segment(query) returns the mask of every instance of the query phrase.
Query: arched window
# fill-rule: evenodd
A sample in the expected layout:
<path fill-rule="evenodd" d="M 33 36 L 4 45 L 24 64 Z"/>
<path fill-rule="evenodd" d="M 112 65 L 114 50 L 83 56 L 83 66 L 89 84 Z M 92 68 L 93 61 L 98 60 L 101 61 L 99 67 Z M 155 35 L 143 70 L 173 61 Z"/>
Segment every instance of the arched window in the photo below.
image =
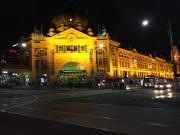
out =
<path fill-rule="evenodd" d="M 46 50 L 40 49 L 39 51 L 38 49 L 35 55 L 38 56 L 47 56 L 47 54 Z"/>
<path fill-rule="evenodd" d="M 97 49 L 96 51 L 97 57 L 96 61 L 97 61 L 98 72 L 99 71 L 105 70 L 107 66 L 107 62 L 106 51 L 103 49 Z"/>
<path fill-rule="evenodd" d="M 104 55 L 105 53 L 106 52 L 102 49 L 98 49 L 97 51 L 97 55 Z"/>
<path fill-rule="evenodd" d="M 113 55 L 117 54 L 116 53 L 115 49 L 111 49 L 111 54 Z"/>

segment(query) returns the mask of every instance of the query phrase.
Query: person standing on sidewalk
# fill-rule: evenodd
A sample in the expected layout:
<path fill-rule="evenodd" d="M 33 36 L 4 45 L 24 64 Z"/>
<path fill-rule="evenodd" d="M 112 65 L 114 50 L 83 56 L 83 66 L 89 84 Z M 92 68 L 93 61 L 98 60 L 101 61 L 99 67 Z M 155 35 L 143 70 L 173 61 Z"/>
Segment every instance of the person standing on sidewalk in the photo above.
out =
<path fill-rule="evenodd" d="M 121 88 L 121 81 L 120 79 L 117 83 L 117 90 L 119 91 Z"/>

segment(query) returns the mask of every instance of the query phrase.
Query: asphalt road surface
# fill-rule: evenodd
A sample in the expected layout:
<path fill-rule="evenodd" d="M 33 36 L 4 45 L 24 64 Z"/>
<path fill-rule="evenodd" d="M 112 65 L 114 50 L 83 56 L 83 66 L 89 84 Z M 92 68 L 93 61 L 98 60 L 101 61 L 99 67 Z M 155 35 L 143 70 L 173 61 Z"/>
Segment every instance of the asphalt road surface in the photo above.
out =
<path fill-rule="evenodd" d="M 119 135 L 116 133 L 110 132 L 96 129 L 79 126 L 57 122 L 41 119 L 23 116 L 13 114 L 5 113 L 0 113 L 0 134 L 3 135 L 58 135 L 62 134 L 62 135 L 66 134 L 71 135 L 69 134 L 75 135 L 79 135 L 83 134 L 90 135 Z M 126 135 L 124 134 L 119 134 L 122 135 Z"/>
<path fill-rule="evenodd" d="M 57 91 L 49 90 L 51 91 L 17 90 L 0 90 L 0 109 L 2 113 L 0 114 L 2 126 L 5 122 L 3 129 L 9 132 L 7 126 L 12 127 L 13 131 L 19 135 L 20 135 L 29 130 L 29 134 L 40 134 L 44 133 L 49 134 L 53 134 L 57 131 L 58 133 L 62 131 L 65 132 L 81 134 L 87 133 L 92 134 L 111 134 L 142 135 L 179 135 L 180 133 L 180 99 L 179 95 L 169 91 L 164 91 L 159 94 L 152 90 L 144 90 L 140 89 L 128 91 L 97 90 L 81 90 L 77 92 L 71 91 Z M 12 126 L 16 124 L 15 128 Z M 36 127 L 40 126 L 40 128 Z"/>

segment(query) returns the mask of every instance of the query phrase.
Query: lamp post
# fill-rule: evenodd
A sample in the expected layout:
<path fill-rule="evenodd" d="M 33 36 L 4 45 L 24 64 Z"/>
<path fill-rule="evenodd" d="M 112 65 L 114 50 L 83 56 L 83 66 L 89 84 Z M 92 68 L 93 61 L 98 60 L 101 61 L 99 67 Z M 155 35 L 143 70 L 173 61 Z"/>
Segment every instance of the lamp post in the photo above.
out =
<path fill-rule="evenodd" d="M 176 92 L 177 92 L 178 88 L 177 77 L 177 68 L 174 57 L 173 42 L 173 38 L 171 26 L 171 21 L 169 20 L 168 32 L 169 36 L 170 44 L 172 52 L 172 60 L 171 61 L 173 65 L 174 80 L 174 84 Z M 149 24 L 149 20 L 146 20 L 146 19 L 142 21 L 142 25 L 143 27 L 147 27 Z"/>
<path fill-rule="evenodd" d="M 174 80 L 175 91 L 177 92 L 178 88 L 177 77 L 177 69 L 174 57 L 174 55 L 173 42 L 173 38 L 171 26 L 171 20 L 169 20 L 169 30 L 168 28 L 170 42 L 172 55 L 172 62 L 173 66 Z"/>

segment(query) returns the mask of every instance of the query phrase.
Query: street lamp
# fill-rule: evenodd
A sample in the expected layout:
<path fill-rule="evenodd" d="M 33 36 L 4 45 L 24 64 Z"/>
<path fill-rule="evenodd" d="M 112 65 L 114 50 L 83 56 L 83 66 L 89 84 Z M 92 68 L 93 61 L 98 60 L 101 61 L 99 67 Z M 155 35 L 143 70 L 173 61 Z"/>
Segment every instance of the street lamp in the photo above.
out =
<path fill-rule="evenodd" d="M 103 48 L 104 46 L 104 44 L 102 42 L 100 45 L 99 43 L 99 48 Z"/>
<path fill-rule="evenodd" d="M 25 47 L 26 49 L 27 45 L 26 43 L 22 43 L 21 45 L 24 49 Z"/>
<path fill-rule="evenodd" d="M 27 44 L 25 43 L 20 43 L 22 44 L 17 43 L 12 45 L 14 47 L 20 46 L 24 48 L 28 47 L 27 46 Z"/>
<path fill-rule="evenodd" d="M 171 27 L 171 21 L 169 21 L 168 31 L 169 33 L 170 44 L 172 52 L 172 57 L 173 55 L 172 60 L 173 68 L 174 78 L 174 82 L 175 87 L 176 91 L 178 87 L 177 80 L 177 69 L 174 57 L 173 44 L 173 39 Z M 149 20 L 146 19 L 142 21 L 142 26 L 145 27 L 149 25 Z"/>
<path fill-rule="evenodd" d="M 172 54 L 172 62 L 173 66 L 174 80 L 175 90 L 178 90 L 177 75 L 177 67 L 175 61 L 174 55 L 173 42 L 173 38 L 171 26 L 171 22 L 169 19 L 169 30 L 168 28 L 169 32 L 168 30 L 169 34 L 170 43 Z"/>

